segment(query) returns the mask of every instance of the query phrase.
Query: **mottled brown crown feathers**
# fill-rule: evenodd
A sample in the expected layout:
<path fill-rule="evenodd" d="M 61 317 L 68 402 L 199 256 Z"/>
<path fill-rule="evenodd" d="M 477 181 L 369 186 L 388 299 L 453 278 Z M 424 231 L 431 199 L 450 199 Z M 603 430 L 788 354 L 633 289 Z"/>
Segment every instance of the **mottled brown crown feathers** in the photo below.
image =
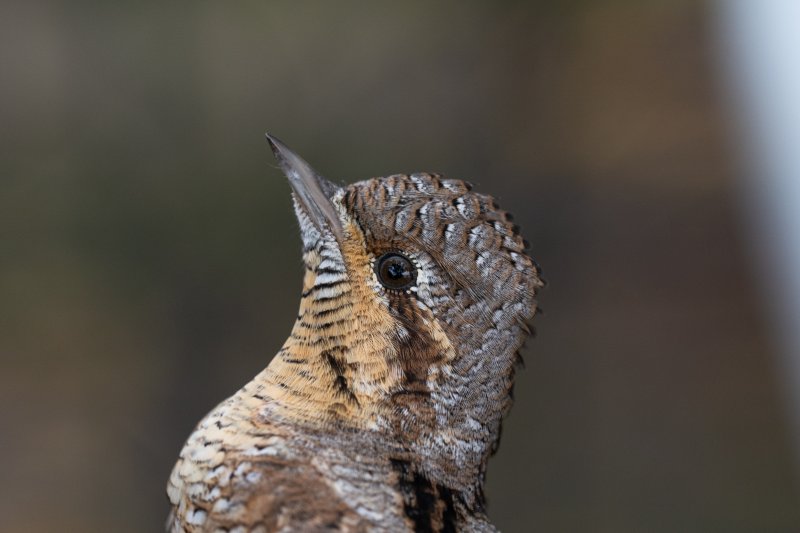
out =
<path fill-rule="evenodd" d="M 298 160 L 298 169 L 283 168 L 294 177 L 295 207 L 300 226 L 306 268 L 298 317 L 289 338 L 268 367 L 237 393 L 214 409 L 191 435 L 172 474 L 168 490 L 173 510 L 168 526 L 171 531 L 494 531 L 484 512 L 483 487 L 488 458 L 497 448 L 502 418 L 509 409 L 518 352 L 530 330 L 527 323 L 536 310 L 535 293 L 542 285 L 537 264 L 526 253 L 527 245 L 509 214 L 499 208 L 491 197 L 474 192 L 468 183 L 425 173 L 375 178 L 340 188 L 321 178 L 293 153 L 282 162 Z M 401 257 L 410 283 L 398 289 L 381 277 L 376 267 L 388 256 Z M 309 180 L 323 180 L 313 196 L 302 189 Z M 275 152 L 289 150 L 275 139 Z M 323 209 L 308 202 L 328 202 Z"/>
<path fill-rule="evenodd" d="M 472 191 L 472 185 L 467 182 L 445 178 L 438 174 L 418 173 L 410 175 L 394 175 L 355 183 L 346 189 L 344 204 L 354 217 L 365 236 L 367 246 L 379 252 L 389 250 L 415 250 L 420 260 L 434 265 L 426 290 L 417 293 L 432 309 L 458 351 L 453 367 L 462 376 L 477 377 L 487 364 L 494 372 L 483 372 L 483 378 L 472 386 L 472 392 L 482 389 L 482 394 L 463 394 L 459 407 L 464 416 L 483 410 L 476 408 L 476 402 L 488 402 L 500 414 L 505 414 L 510 406 L 515 364 L 521 360 L 518 353 L 523 339 L 532 331 L 527 323 L 535 311 L 534 293 L 543 285 L 539 267 L 526 253 L 527 245 L 511 215 L 500 208 L 492 197 Z M 493 355 L 493 360 L 485 361 L 487 355 Z M 496 440 L 500 433 L 498 420 Z"/>

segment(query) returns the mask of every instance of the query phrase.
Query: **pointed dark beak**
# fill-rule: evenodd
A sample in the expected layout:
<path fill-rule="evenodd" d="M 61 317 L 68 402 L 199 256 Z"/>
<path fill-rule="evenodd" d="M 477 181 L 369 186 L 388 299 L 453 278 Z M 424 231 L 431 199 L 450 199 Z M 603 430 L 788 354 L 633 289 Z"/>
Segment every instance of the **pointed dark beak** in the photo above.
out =
<path fill-rule="evenodd" d="M 284 173 L 287 177 L 297 200 L 316 227 L 323 234 L 327 231 L 331 232 L 337 240 L 341 242 L 342 234 L 341 222 L 331 200 L 341 188 L 332 183 L 317 173 L 312 167 L 277 138 L 267 133 L 266 138 Z"/>

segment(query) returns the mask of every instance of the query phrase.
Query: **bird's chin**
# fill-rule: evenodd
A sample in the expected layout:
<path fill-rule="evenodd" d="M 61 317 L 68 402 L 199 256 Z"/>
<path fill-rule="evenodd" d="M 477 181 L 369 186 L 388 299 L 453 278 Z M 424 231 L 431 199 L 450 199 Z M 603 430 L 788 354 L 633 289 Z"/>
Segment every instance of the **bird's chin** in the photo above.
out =
<path fill-rule="evenodd" d="M 303 205 L 295 199 L 294 204 L 295 213 L 300 229 L 300 234 L 304 251 L 313 250 L 319 250 L 326 242 L 335 241 L 331 232 L 319 227 L 313 223 L 309 215 Z"/>

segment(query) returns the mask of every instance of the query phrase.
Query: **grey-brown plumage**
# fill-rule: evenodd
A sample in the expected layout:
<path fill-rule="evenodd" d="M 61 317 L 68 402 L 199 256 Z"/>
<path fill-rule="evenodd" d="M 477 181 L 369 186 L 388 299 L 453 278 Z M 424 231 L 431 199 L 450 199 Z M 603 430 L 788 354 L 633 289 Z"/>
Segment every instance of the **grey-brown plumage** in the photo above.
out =
<path fill-rule="evenodd" d="M 510 407 L 517 352 L 529 331 L 525 323 L 535 312 L 534 294 L 542 284 L 517 228 L 490 197 L 471 191 L 467 183 L 425 173 L 377 178 L 340 188 L 317 175 L 309 166 L 273 137 L 269 141 L 292 184 L 306 270 L 298 318 L 288 340 L 266 369 L 207 416 L 189 438 L 170 478 L 168 493 L 173 506 L 168 531 L 494 531 L 485 514 L 483 489 L 487 460 L 498 444 L 501 420 Z"/>

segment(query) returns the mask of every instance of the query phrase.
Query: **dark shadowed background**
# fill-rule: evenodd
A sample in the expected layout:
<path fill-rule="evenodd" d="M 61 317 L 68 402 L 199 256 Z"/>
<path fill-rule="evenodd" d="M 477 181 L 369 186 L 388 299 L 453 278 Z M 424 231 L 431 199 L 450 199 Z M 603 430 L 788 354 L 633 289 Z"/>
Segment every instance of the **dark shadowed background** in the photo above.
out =
<path fill-rule="evenodd" d="M 516 216 L 549 283 L 516 387 L 517 400 L 488 473 L 489 514 L 505 532 L 787 532 L 800 530 L 798 491 L 776 366 L 742 232 L 729 139 L 730 124 L 715 65 L 707 5 L 701 2 L 580 1 L 392 3 L 207 2 L 173 3 L 32 2 L 9 0 L 0 13 L 0 531 L 160 531 L 168 508 L 163 486 L 183 441 L 200 417 L 262 369 L 286 338 L 296 314 L 302 274 L 298 233 L 287 185 L 263 140 L 265 130 L 278 135 L 330 179 L 344 182 L 397 172 L 434 171 L 473 182 Z"/>

